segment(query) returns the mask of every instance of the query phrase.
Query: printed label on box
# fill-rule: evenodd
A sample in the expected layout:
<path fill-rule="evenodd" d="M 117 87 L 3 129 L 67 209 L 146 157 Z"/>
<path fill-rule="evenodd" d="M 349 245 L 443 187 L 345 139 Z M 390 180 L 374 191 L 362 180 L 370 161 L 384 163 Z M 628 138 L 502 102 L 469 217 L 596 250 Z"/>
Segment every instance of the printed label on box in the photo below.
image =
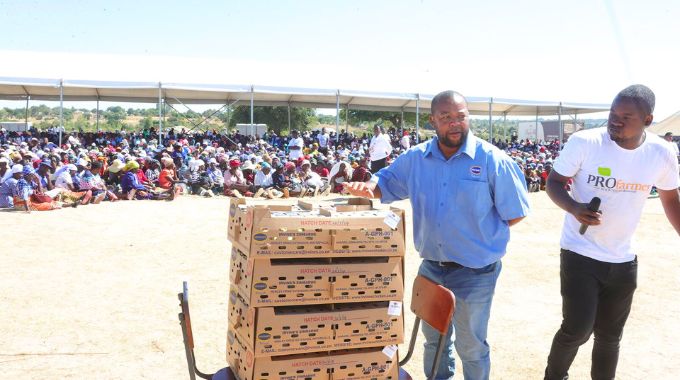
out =
<path fill-rule="evenodd" d="M 401 315 L 402 307 L 402 303 L 399 301 L 390 301 L 388 309 L 388 315 L 395 316 L 399 316 Z"/>

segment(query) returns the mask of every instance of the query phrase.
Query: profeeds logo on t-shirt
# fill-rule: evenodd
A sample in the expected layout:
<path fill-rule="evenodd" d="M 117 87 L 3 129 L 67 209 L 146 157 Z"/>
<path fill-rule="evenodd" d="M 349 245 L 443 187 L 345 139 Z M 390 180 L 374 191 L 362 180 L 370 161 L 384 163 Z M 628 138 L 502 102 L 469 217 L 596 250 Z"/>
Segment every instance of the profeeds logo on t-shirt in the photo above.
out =
<path fill-rule="evenodd" d="M 587 183 L 597 189 L 606 191 L 621 192 L 630 192 L 634 193 L 639 191 L 648 193 L 651 189 L 651 185 L 628 182 L 626 182 L 613 176 L 611 168 L 605 167 L 597 167 L 597 174 L 588 174 Z"/>

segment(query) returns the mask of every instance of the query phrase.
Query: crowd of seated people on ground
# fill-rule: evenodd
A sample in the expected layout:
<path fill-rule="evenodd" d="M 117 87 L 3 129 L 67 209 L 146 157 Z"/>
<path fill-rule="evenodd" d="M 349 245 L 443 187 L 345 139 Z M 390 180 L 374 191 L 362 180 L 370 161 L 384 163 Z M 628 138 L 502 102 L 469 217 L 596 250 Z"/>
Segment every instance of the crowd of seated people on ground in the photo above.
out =
<path fill-rule="evenodd" d="M 169 129 L 159 143 L 155 130 L 151 129 L 138 132 L 63 133 L 60 147 L 57 131 L 0 132 L 0 208 L 12 208 L 28 211 L 40 211 L 122 200 L 172 200 L 182 194 L 210 197 L 221 195 L 236 197 L 277 198 L 316 196 L 342 192 L 344 182 L 367 181 L 372 177 L 370 154 L 372 139 L 368 133 L 360 136 L 344 132 L 338 135 L 325 129 L 304 132 L 292 131 L 288 137 L 269 132 L 263 136 L 247 136 L 236 133 L 222 134 L 212 131 L 193 133 Z M 492 142 L 514 158 L 525 174 L 528 190 L 533 191 L 544 190 L 546 179 L 559 148 L 557 141 L 542 143 L 516 139 L 512 141 Z M 388 165 L 400 154 L 415 144 L 412 132 L 384 131 L 393 145 L 386 160 Z"/>

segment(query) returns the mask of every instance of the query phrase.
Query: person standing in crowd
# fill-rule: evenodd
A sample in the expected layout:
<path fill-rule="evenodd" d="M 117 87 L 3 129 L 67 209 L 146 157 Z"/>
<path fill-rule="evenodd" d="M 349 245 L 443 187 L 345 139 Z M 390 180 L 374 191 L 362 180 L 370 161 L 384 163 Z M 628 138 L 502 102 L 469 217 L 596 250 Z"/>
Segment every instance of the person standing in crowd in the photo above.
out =
<path fill-rule="evenodd" d="M 329 152 L 328 151 L 329 136 L 327 132 L 325 127 L 323 127 L 317 136 L 317 139 L 319 147 L 319 152 L 325 155 Z"/>
<path fill-rule="evenodd" d="M 304 140 L 299 136 L 299 132 L 296 130 L 291 131 L 291 138 L 288 144 L 289 154 L 289 158 L 291 161 L 295 161 L 299 159 L 299 158 L 303 156 Z"/>
<path fill-rule="evenodd" d="M 408 131 L 405 131 L 404 130 L 403 135 L 400 140 L 400 144 L 403 150 L 407 150 L 410 149 L 410 145 L 411 145 L 409 133 Z"/>
<path fill-rule="evenodd" d="M 664 136 L 664 140 L 668 142 L 671 146 L 671 148 L 674 152 L 679 162 L 680 162 L 680 148 L 677 143 L 673 141 L 673 136 L 672 132 L 666 132 Z"/>
<path fill-rule="evenodd" d="M 643 207 L 652 186 L 656 186 L 667 218 L 680 236 L 680 205 L 678 167 L 677 158 L 667 143 L 657 136 L 644 130 L 652 123 L 655 97 L 648 87 L 641 85 L 632 85 L 619 92 L 611 106 L 607 127 L 580 131 L 571 136 L 555 163 L 547 181 L 547 192 L 552 201 L 567 212 L 564 223 L 561 240 L 560 271 L 563 321 L 553 340 L 545 372 L 545 380 L 564 380 L 580 346 L 594 333 L 591 372 L 592 379 L 614 379 L 619 355 L 619 348 L 624 326 L 629 315 L 637 282 L 638 259 L 631 247 L 631 239 L 640 220 Z M 595 197 L 602 199 L 598 211 L 590 210 L 589 203 Z M 590 226 L 582 235 L 579 230 L 581 226 Z M 566 186 L 571 182 L 571 195 Z"/>
<path fill-rule="evenodd" d="M 462 361 L 464 378 L 468 380 L 490 379 L 490 349 L 486 340 L 488 323 L 496 282 L 501 270 L 501 259 L 505 254 L 510 235 L 510 227 L 521 221 L 529 212 L 528 197 L 523 174 L 515 162 L 500 150 L 470 133 L 467 101 L 460 93 L 445 90 L 432 99 L 430 122 L 436 130 L 436 137 L 409 150 L 400 156 L 390 166 L 378 171 L 369 182 L 350 182 L 344 188 L 352 195 L 379 199 L 385 203 L 409 198 L 412 206 L 415 246 L 423 260 L 418 273 L 451 290 L 456 295 L 456 309 L 436 375 L 436 379 L 451 379 L 455 372 L 454 346 Z M 424 357 L 425 377 L 429 376 L 436 352 L 439 333 L 424 322 L 422 329 L 426 339 Z"/>
<path fill-rule="evenodd" d="M 385 134 L 382 126 L 375 125 L 373 129 L 374 136 L 371 138 L 369 146 L 369 151 L 371 163 L 371 170 L 374 174 L 386 166 L 387 157 L 391 154 L 392 150 L 391 142 L 389 136 Z"/>

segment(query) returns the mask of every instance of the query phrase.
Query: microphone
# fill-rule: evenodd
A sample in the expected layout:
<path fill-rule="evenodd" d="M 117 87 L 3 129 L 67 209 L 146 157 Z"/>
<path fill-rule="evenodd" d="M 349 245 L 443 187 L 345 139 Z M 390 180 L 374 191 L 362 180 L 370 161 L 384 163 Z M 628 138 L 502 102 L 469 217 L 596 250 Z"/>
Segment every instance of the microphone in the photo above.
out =
<path fill-rule="evenodd" d="M 593 197 L 587 207 L 589 211 L 597 212 L 599 209 L 601 203 L 601 199 L 598 197 Z M 579 231 L 579 232 L 582 236 L 586 231 L 589 226 L 585 224 L 581 224 Z"/>

